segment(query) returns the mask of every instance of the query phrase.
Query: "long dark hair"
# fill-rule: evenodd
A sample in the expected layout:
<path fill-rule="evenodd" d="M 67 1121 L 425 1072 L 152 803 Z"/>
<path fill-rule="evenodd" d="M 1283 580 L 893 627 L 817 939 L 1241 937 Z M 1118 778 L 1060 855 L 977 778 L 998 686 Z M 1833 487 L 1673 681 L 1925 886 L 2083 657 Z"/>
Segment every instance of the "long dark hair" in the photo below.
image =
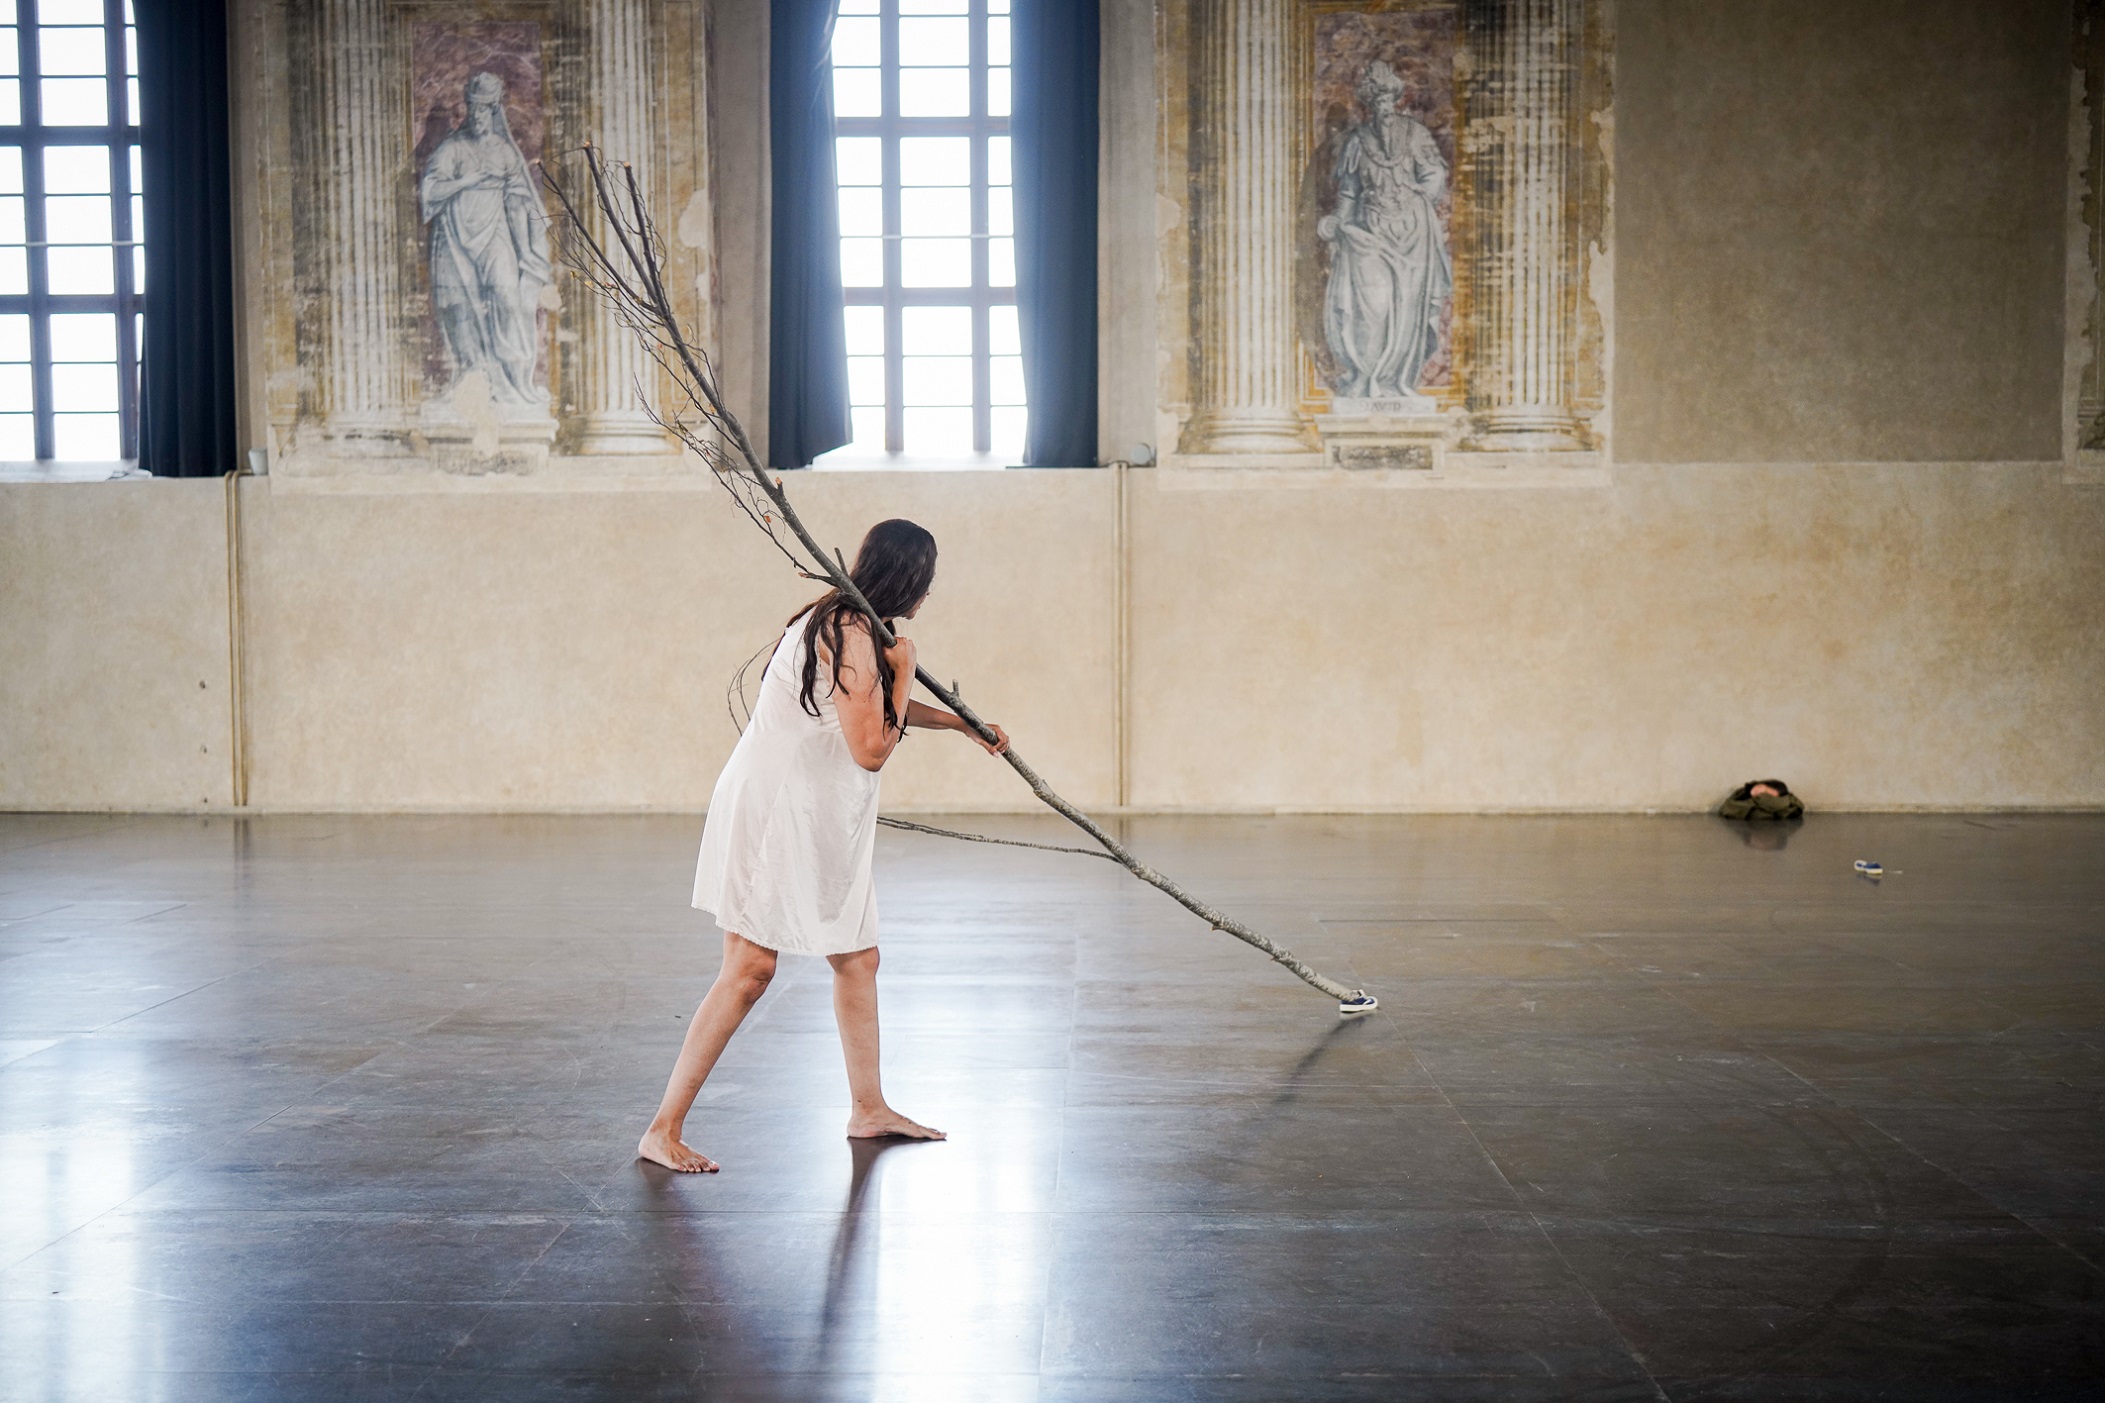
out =
<path fill-rule="evenodd" d="M 925 528 L 905 519 L 890 519 L 873 526 L 862 541 L 849 578 L 888 625 L 915 607 L 929 591 L 935 572 L 938 551 L 934 537 Z M 800 703 L 808 715 L 820 716 L 815 693 L 818 665 L 818 645 L 823 642 L 832 655 L 832 683 L 837 690 L 842 686 L 844 621 L 862 616 L 858 607 L 838 590 L 829 590 L 797 617 L 803 617 Z M 894 674 L 873 632 L 872 637 L 880 694 L 887 726 L 896 730 L 901 724 L 892 697 Z"/>

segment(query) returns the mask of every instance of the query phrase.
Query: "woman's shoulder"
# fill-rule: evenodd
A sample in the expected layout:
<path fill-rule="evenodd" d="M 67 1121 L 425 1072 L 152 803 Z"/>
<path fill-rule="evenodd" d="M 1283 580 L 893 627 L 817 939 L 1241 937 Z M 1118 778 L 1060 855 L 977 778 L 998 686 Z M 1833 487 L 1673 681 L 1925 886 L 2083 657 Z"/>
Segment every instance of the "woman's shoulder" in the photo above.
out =
<path fill-rule="evenodd" d="M 828 622 L 829 627 L 817 628 L 813 643 L 818 657 L 830 666 L 832 659 L 832 649 L 827 638 L 832 626 L 837 626 L 844 666 L 852 670 L 859 660 L 874 660 L 875 650 L 868 619 L 853 609 L 842 609 Z M 792 630 L 801 635 L 811 622 L 812 610 L 807 610 L 792 621 Z"/>
<path fill-rule="evenodd" d="M 844 653 L 851 664 L 859 658 L 868 658 L 874 656 L 873 637 L 869 620 L 859 612 L 844 610 L 839 617 L 841 644 Z"/>

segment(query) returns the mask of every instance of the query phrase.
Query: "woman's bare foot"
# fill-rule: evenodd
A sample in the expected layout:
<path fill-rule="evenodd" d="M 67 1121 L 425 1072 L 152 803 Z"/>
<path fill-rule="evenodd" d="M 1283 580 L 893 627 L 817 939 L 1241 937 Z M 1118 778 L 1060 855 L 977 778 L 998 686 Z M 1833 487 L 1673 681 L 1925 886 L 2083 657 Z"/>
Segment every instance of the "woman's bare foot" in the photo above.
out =
<path fill-rule="evenodd" d="M 848 1138 L 878 1138 L 892 1136 L 915 1139 L 940 1141 L 947 1139 L 946 1133 L 917 1123 L 892 1110 L 887 1106 L 875 1112 L 852 1115 L 846 1131 Z"/>
<path fill-rule="evenodd" d="M 687 1145 L 677 1136 L 653 1127 L 642 1136 L 637 1147 L 637 1156 L 679 1173 L 713 1173 L 718 1171 L 718 1165 Z"/>

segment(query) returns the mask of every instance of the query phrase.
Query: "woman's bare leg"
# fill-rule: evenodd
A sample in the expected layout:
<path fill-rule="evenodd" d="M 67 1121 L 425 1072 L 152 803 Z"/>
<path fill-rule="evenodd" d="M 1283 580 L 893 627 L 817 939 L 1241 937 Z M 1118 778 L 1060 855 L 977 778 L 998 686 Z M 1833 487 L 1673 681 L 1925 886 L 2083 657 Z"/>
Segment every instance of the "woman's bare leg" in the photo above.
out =
<path fill-rule="evenodd" d="M 834 969 L 834 1002 L 853 1103 L 847 1133 L 852 1139 L 891 1136 L 939 1140 L 947 1138 L 944 1133 L 919 1124 L 895 1112 L 885 1100 L 881 1089 L 876 977 L 879 964 L 879 951 L 875 947 L 827 958 Z"/>
<path fill-rule="evenodd" d="M 638 1156 L 679 1172 L 715 1172 L 718 1166 L 682 1142 L 683 1122 L 704 1082 L 736 1029 L 767 987 L 776 969 L 777 953 L 727 931 L 719 974 L 692 1017 L 657 1113 L 638 1144 Z"/>

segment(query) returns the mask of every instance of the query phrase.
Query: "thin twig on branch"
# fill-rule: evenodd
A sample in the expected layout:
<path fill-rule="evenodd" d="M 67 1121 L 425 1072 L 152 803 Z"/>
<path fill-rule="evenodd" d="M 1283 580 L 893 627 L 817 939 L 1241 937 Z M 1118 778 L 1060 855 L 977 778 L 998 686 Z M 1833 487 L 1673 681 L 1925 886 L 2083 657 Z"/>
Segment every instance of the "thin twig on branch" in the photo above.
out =
<path fill-rule="evenodd" d="M 947 829 L 888 816 L 880 816 L 877 823 L 897 829 L 975 842 L 1019 847 L 1093 857 L 1116 861 L 1112 854 L 1102 850 L 1039 843 Z"/>
<path fill-rule="evenodd" d="M 667 405 L 637 384 L 638 399 L 652 419 L 704 461 L 738 506 L 801 575 L 834 587 L 868 619 L 879 648 L 891 647 L 895 636 L 854 583 L 840 554 L 822 547 L 802 522 L 779 479 L 760 462 L 741 423 L 725 402 L 712 360 L 684 331 L 666 288 L 664 247 L 633 170 L 626 162 L 612 168 L 589 143 L 580 152 L 590 185 L 589 199 L 581 205 L 547 166 L 541 176 L 562 210 L 561 256 L 577 278 L 635 335 L 673 388 Z M 1041 801 L 1087 833 L 1108 857 L 1206 922 L 1266 953 L 1305 982 L 1341 1002 L 1349 1013 L 1374 1008 L 1372 998 L 1323 975 L 1271 940 L 1207 905 L 1132 854 L 1090 817 L 1062 798 L 1011 748 L 1001 755 Z M 943 686 L 923 667 L 915 678 L 984 741 L 995 744 L 994 733 L 952 686 Z"/>

